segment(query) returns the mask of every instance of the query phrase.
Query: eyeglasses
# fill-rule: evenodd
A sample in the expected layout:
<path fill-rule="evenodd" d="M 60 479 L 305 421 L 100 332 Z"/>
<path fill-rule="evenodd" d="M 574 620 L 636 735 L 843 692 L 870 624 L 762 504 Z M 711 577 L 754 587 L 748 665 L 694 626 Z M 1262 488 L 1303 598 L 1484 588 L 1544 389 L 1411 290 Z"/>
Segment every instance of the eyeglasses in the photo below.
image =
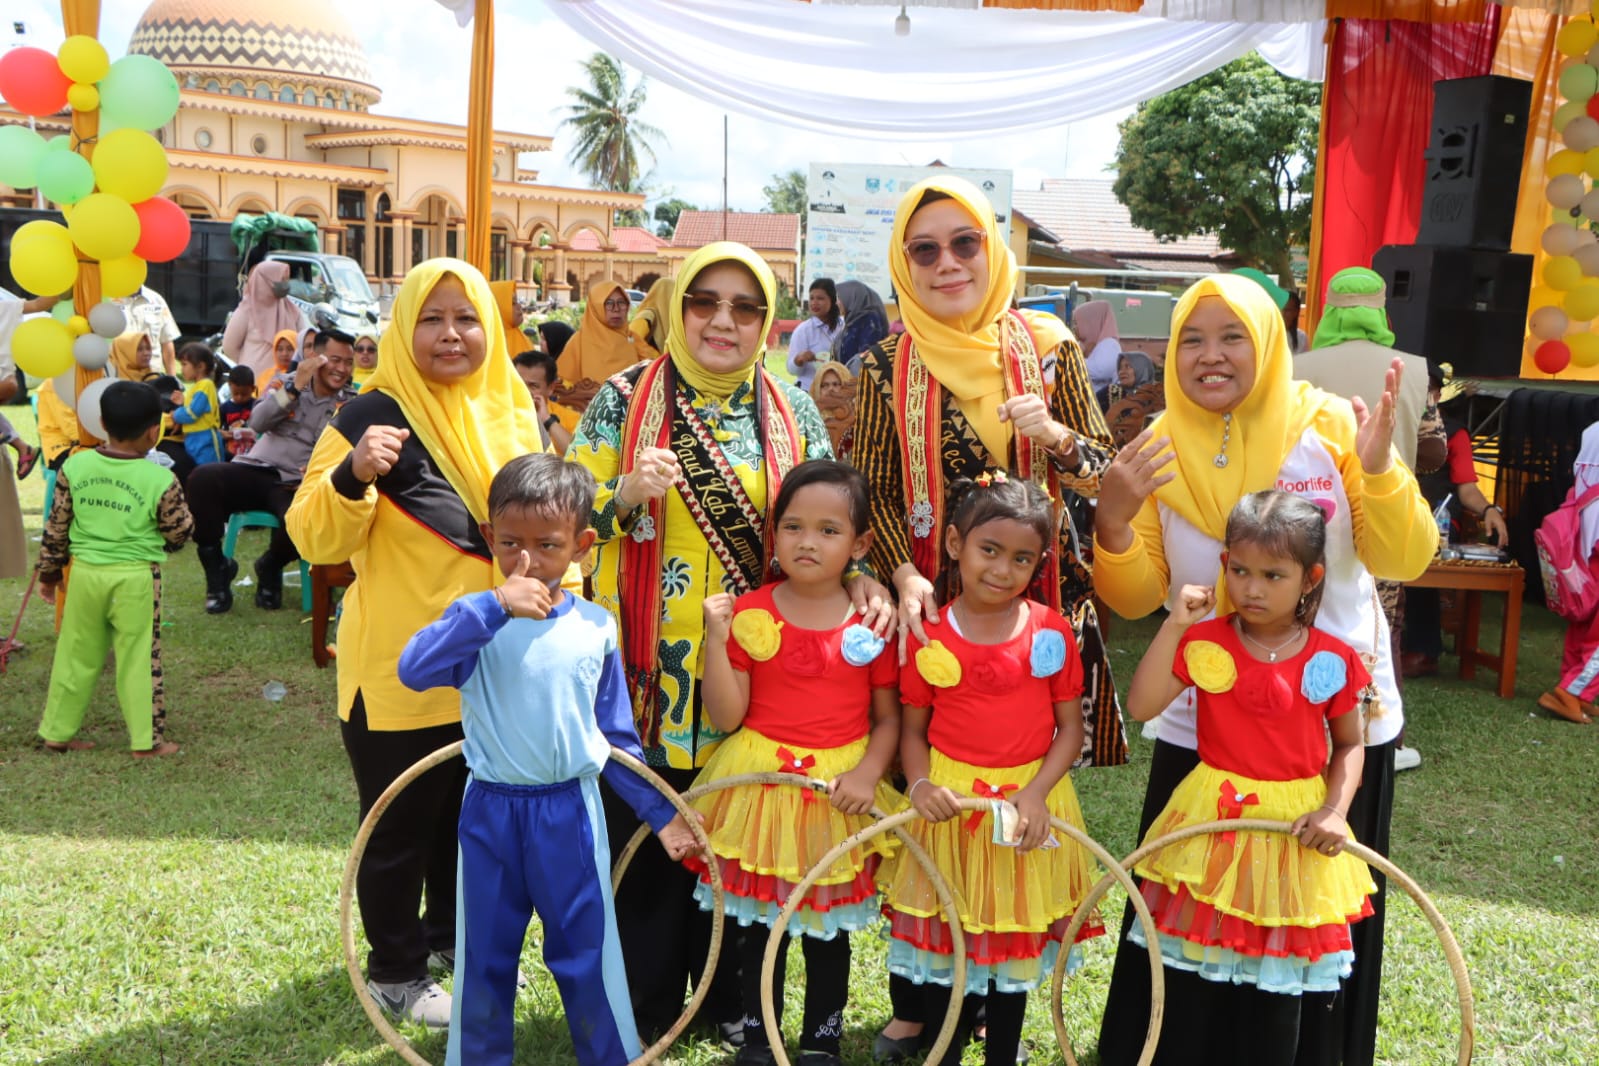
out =
<path fill-rule="evenodd" d="M 375 354 L 379 349 L 374 345 L 359 345 L 354 348 L 354 352 L 361 354 Z"/>
<path fill-rule="evenodd" d="M 737 324 L 747 326 L 763 321 L 768 308 L 747 299 L 725 300 L 702 292 L 685 296 L 683 303 L 685 313 L 690 313 L 699 318 L 709 318 L 715 315 L 719 307 L 725 306 L 729 308 L 732 317 Z"/>
<path fill-rule="evenodd" d="M 970 261 L 983 249 L 986 239 L 986 231 L 972 229 L 957 232 L 946 245 L 931 238 L 918 238 L 905 242 L 904 249 L 906 256 L 919 267 L 930 267 L 935 265 L 946 247 L 960 261 Z"/>
<path fill-rule="evenodd" d="M 630 306 L 630 301 L 626 299 L 608 299 L 604 301 L 603 305 L 606 310 L 627 310 Z"/>

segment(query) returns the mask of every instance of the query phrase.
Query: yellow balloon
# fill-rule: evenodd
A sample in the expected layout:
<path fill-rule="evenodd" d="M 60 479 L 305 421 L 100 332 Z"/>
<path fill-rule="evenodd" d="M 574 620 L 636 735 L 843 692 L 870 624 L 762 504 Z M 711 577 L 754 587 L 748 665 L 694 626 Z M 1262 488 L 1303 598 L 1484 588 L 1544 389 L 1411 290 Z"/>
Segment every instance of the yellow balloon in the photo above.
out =
<path fill-rule="evenodd" d="M 136 255 L 129 255 L 101 261 L 100 268 L 102 295 L 108 298 L 120 298 L 133 295 L 144 284 L 148 270 L 146 261 Z"/>
<path fill-rule="evenodd" d="M 1589 333 L 1570 334 L 1564 338 L 1570 349 L 1572 365 L 1583 368 L 1589 368 L 1599 365 L 1599 334 Z"/>
<path fill-rule="evenodd" d="M 1586 113 L 1585 101 L 1567 101 L 1556 108 L 1554 114 L 1554 129 L 1562 132 L 1570 120 Z"/>
<path fill-rule="evenodd" d="M 40 296 L 57 296 L 72 288 L 78 273 L 78 263 L 71 242 L 58 239 L 51 235 L 40 235 L 27 240 L 13 240 L 9 266 L 18 284 L 28 291 Z"/>
<path fill-rule="evenodd" d="M 11 346 L 15 364 L 26 373 L 39 378 L 53 378 L 74 366 L 71 333 L 65 325 L 51 317 L 45 316 L 21 322 L 12 334 Z"/>
<path fill-rule="evenodd" d="M 13 245 L 20 243 L 26 243 L 40 236 L 48 235 L 70 245 L 70 237 L 67 227 L 53 221 L 41 219 L 25 223 L 17 229 L 13 236 Z"/>
<path fill-rule="evenodd" d="M 70 333 L 75 337 L 83 336 L 91 331 L 91 327 L 86 317 L 81 315 L 73 315 L 68 320 L 66 324 Z"/>
<path fill-rule="evenodd" d="M 1578 284 L 1565 294 L 1562 306 L 1571 319 L 1582 322 L 1589 321 L 1599 316 L 1599 280 L 1587 279 Z"/>
<path fill-rule="evenodd" d="M 139 203 L 157 195 L 166 181 L 168 164 L 164 148 L 153 136 L 141 130 L 120 129 L 101 136 L 94 152 L 93 167 L 99 191 L 122 199 L 130 204 Z"/>
<path fill-rule="evenodd" d="M 98 88 L 91 84 L 78 83 L 71 86 L 68 90 L 67 98 L 70 106 L 75 110 L 81 112 L 90 112 L 98 109 L 100 100 Z"/>
<path fill-rule="evenodd" d="M 1585 154 L 1568 148 L 1563 148 L 1549 157 L 1546 166 L 1546 172 L 1551 177 L 1563 175 L 1579 175 L 1584 172 L 1586 161 Z"/>
<path fill-rule="evenodd" d="M 1532 287 L 1529 297 L 1529 311 L 1547 307 L 1559 306 L 1562 301 L 1562 293 L 1546 285 L 1539 284 Z"/>
<path fill-rule="evenodd" d="M 140 231 L 140 220 L 126 199 L 106 193 L 94 193 L 78 202 L 74 207 L 68 226 L 73 243 L 89 257 L 103 261 L 120 258 L 131 253 L 138 242 Z"/>
<path fill-rule="evenodd" d="M 63 74 L 76 83 L 92 84 L 104 79 L 109 71 L 110 63 L 108 53 L 95 37 L 86 35 L 73 35 L 64 41 L 57 52 L 58 64 Z"/>
<path fill-rule="evenodd" d="M 1572 19 L 1558 31 L 1555 44 L 1558 51 L 1567 56 L 1585 55 L 1592 46 L 1599 41 L 1599 33 L 1592 22 L 1579 19 Z"/>
<path fill-rule="evenodd" d="M 1542 275 L 1544 283 L 1550 288 L 1564 292 L 1572 289 L 1581 282 L 1583 277 L 1579 263 L 1572 256 L 1556 256 L 1550 258 L 1545 262 Z M 80 215 L 82 205 L 85 201 L 80 202 Z"/>

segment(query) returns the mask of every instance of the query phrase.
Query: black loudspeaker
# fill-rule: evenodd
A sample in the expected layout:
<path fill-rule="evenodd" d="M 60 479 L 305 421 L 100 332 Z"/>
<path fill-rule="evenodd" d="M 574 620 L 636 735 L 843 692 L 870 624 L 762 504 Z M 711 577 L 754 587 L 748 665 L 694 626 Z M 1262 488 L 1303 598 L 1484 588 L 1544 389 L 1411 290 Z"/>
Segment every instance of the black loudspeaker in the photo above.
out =
<path fill-rule="evenodd" d="M 1431 141 L 1424 155 L 1427 164 L 1420 225 L 1415 243 L 1509 251 L 1522 167 L 1532 86 L 1528 81 L 1492 75 L 1462 79 L 1442 80 L 1435 83 Z"/>
<path fill-rule="evenodd" d="M 1526 316 L 1533 264 L 1533 256 L 1465 248 L 1391 244 L 1378 249 L 1372 267 L 1387 283 L 1386 307 L 1397 349 L 1453 364 L 1456 373 L 1467 377 L 1517 377 L 1520 373 Z"/>

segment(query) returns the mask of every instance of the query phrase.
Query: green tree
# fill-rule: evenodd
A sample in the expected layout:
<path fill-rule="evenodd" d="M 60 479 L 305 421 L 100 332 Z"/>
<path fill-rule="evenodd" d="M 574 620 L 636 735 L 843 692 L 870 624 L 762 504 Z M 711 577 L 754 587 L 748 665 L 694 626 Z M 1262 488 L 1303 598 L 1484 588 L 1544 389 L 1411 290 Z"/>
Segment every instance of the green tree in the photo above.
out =
<path fill-rule="evenodd" d="M 695 205 L 681 198 L 673 197 L 660 203 L 655 207 L 653 218 L 658 224 L 656 228 L 657 236 L 666 239 L 671 239 L 682 211 L 697 209 Z"/>
<path fill-rule="evenodd" d="M 1256 54 L 1250 54 L 1182 87 L 1145 102 L 1119 126 L 1121 141 L 1117 152 L 1115 194 L 1128 209 L 1133 223 L 1165 240 L 1214 233 L 1226 247 L 1292 285 L 1290 247 L 1308 243 L 1319 119 L 1320 85 L 1281 76 Z"/>
<path fill-rule="evenodd" d="M 610 190 L 634 190 L 642 184 L 645 157 L 653 164 L 656 155 L 650 139 L 664 137 L 662 131 L 639 118 L 646 99 L 646 79 L 641 77 L 630 89 L 622 65 L 612 56 L 596 52 L 583 64 L 590 83 L 585 87 L 569 87 L 565 92 L 575 102 L 567 107 L 567 115 L 559 125 L 572 128 L 577 138 L 567 159 L 597 187 Z"/>
<path fill-rule="evenodd" d="M 785 173 L 773 174 L 771 183 L 763 187 L 767 212 L 797 214 L 800 220 L 800 244 L 804 246 L 807 210 L 806 191 L 806 176 L 800 169 L 793 169 Z"/>

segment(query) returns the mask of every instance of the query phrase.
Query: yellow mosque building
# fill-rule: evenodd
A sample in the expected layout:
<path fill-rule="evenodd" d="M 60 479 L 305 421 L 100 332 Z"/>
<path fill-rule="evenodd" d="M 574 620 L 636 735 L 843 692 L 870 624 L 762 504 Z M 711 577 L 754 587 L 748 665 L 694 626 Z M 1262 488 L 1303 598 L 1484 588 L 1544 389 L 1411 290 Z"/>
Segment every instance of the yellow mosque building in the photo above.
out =
<path fill-rule="evenodd" d="M 231 220 L 236 214 L 275 211 L 315 221 L 325 250 L 354 258 L 379 289 L 397 283 L 414 263 L 433 256 L 454 254 L 465 244 L 465 127 L 373 113 L 382 93 L 374 83 L 361 41 L 329 0 L 155 0 L 141 16 L 126 51 L 156 58 L 172 69 L 182 89 L 179 113 L 156 134 L 167 149 L 170 171 L 164 193 L 197 219 Z M 533 284 L 536 261 L 548 283 L 544 295 L 562 303 L 582 296 L 571 289 L 594 277 L 614 277 L 631 287 L 636 280 L 625 272 L 643 264 L 613 243 L 613 212 L 643 206 L 643 195 L 537 184 L 537 172 L 519 167 L 520 153 L 552 150 L 550 135 L 494 132 L 491 277 Z M 46 137 L 68 131 L 66 114 L 37 122 Z M 0 187 L 0 204 L 30 205 L 33 197 Z M 0 124 L 27 121 L 0 104 Z"/>

